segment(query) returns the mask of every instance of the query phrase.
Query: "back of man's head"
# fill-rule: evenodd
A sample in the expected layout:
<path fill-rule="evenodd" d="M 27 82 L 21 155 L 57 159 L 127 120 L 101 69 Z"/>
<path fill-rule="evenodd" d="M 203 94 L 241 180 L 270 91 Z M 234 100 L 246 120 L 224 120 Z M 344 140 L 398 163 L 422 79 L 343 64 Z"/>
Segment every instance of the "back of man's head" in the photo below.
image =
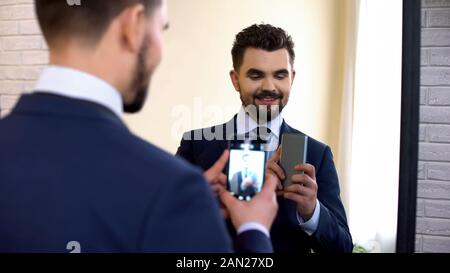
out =
<path fill-rule="evenodd" d="M 160 62 L 162 53 L 162 32 L 168 25 L 167 21 L 165 0 L 80 0 L 78 5 L 69 5 L 73 2 L 61 0 L 36 0 L 35 4 L 37 17 L 43 34 L 49 46 L 50 52 L 50 64 L 74 68 L 93 75 L 107 82 L 122 94 L 124 111 L 132 113 L 139 111 L 144 104 L 152 74 Z"/>
<path fill-rule="evenodd" d="M 69 5 L 68 1 L 60 0 L 35 0 L 35 7 L 38 20 L 43 34 L 50 47 L 51 47 L 60 40 L 65 40 L 67 37 L 76 38 L 88 45 L 95 45 L 102 36 L 114 18 L 118 15 L 126 8 L 132 5 L 141 4 L 145 7 L 146 13 L 151 14 L 155 7 L 161 4 L 161 0 L 115 0 L 111 1 L 101 0 L 92 0 L 80 1 L 80 5 Z"/>

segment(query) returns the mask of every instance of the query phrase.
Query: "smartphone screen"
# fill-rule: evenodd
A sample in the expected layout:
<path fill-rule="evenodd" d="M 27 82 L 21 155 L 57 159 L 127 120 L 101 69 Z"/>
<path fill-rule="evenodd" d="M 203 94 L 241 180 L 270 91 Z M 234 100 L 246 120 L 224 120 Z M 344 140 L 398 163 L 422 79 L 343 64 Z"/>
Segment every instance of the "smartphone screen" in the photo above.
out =
<path fill-rule="evenodd" d="M 286 178 L 283 182 L 283 187 L 286 187 L 292 184 L 292 176 L 301 172 L 294 169 L 297 164 L 303 164 L 306 162 L 307 146 L 308 137 L 306 135 L 299 133 L 286 133 L 282 135 L 281 149 L 282 149 L 280 161 L 281 168 L 284 170 Z"/>
<path fill-rule="evenodd" d="M 264 182 L 266 157 L 263 143 L 255 141 L 247 141 L 231 140 L 229 144 L 230 155 L 228 164 L 227 177 L 228 191 L 240 200 L 250 200 L 256 193 L 261 191 Z"/>

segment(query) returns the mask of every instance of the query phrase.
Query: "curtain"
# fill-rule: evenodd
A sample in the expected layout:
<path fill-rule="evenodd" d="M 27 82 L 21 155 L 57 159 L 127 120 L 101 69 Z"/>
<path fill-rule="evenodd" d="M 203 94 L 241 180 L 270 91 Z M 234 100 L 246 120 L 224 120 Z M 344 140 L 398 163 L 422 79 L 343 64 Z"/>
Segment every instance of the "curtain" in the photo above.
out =
<path fill-rule="evenodd" d="M 341 117 L 341 129 L 339 143 L 339 167 L 341 180 L 345 181 L 342 194 L 346 202 L 350 229 L 355 243 L 364 247 L 372 252 L 394 252 L 396 239 L 398 191 L 398 179 L 400 132 L 402 24 L 402 0 L 348 0 L 347 47 Z"/>

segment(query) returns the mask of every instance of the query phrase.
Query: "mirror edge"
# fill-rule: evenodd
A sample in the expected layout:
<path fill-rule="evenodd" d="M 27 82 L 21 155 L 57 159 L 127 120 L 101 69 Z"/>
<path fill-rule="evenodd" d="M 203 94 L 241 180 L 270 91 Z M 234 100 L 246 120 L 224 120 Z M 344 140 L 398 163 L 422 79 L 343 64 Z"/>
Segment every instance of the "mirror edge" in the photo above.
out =
<path fill-rule="evenodd" d="M 420 90 L 420 55 L 421 33 L 421 0 L 403 0 L 403 8 L 402 79 L 401 120 L 400 153 L 398 205 L 396 253 L 411 253 L 415 252 L 416 215 L 417 191 L 417 176 L 419 132 Z"/>

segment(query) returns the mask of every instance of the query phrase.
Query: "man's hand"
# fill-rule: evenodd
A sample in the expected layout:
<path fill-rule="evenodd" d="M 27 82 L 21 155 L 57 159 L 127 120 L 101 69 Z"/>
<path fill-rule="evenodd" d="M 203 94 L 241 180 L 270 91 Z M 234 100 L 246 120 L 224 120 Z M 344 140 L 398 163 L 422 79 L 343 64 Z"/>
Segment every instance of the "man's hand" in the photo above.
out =
<path fill-rule="evenodd" d="M 282 195 L 283 193 L 283 189 L 282 182 L 285 178 L 285 174 L 283 170 L 278 164 L 279 161 L 281 157 L 281 146 L 280 146 L 267 162 L 266 167 L 266 172 L 269 171 L 273 172 L 278 178 L 278 182 L 276 191 L 277 195 Z"/>
<path fill-rule="evenodd" d="M 286 198 L 295 201 L 297 204 L 297 210 L 300 216 L 307 222 L 312 216 L 314 212 L 317 201 L 317 192 L 318 188 L 315 175 L 315 169 L 313 165 L 309 164 L 300 164 L 295 167 L 295 170 L 300 171 L 304 171 L 304 174 L 297 174 L 292 177 L 293 184 L 284 189 L 281 183 L 285 178 L 285 173 L 278 163 L 281 157 L 281 145 L 267 163 L 267 169 L 276 174 L 280 181 L 277 187 L 277 195 L 282 195 Z"/>
<path fill-rule="evenodd" d="M 226 182 L 227 178 L 225 174 L 222 172 L 228 161 L 229 155 L 229 151 L 225 150 L 221 156 L 211 168 L 204 172 L 204 176 L 206 180 L 210 185 L 212 189 L 217 197 L 222 191 L 226 191 Z M 224 217 L 228 219 L 228 214 L 225 208 L 221 207 L 221 211 Z"/>
<path fill-rule="evenodd" d="M 231 218 L 231 219 L 234 226 L 237 231 L 242 224 L 250 222 L 256 222 L 263 225 L 269 230 L 270 230 L 278 209 L 278 205 L 276 200 L 275 189 L 278 183 L 278 178 L 271 172 L 267 172 L 265 182 L 261 191 L 254 196 L 250 201 L 241 201 L 237 199 L 227 191 L 222 191 L 220 194 L 220 199 L 227 209 Z"/>
<path fill-rule="evenodd" d="M 229 155 L 229 151 L 225 150 L 215 164 L 206 171 L 204 172 L 204 176 L 207 181 L 211 186 L 211 187 L 213 191 L 217 196 L 223 189 L 226 189 L 226 182 L 227 178 L 225 174 L 222 172 L 228 161 Z"/>
<path fill-rule="evenodd" d="M 295 166 L 295 170 L 300 171 L 304 171 L 304 174 L 296 174 L 292 176 L 293 183 L 284 189 L 284 193 L 283 196 L 288 199 L 295 201 L 297 204 L 297 210 L 300 215 L 304 221 L 308 221 L 312 216 L 314 212 L 315 208 L 317 204 L 317 194 L 318 188 L 315 175 L 315 167 L 310 164 L 300 164 Z"/>

